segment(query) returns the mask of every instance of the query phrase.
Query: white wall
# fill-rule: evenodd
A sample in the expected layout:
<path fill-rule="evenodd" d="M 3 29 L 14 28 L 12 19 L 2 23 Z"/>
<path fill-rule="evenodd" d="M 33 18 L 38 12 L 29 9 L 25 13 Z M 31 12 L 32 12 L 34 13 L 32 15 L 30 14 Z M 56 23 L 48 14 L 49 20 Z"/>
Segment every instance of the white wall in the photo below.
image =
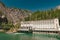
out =
<path fill-rule="evenodd" d="M 26 26 L 30 27 L 31 25 L 32 29 L 39 30 L 51 30 L 49 29 L 54 30 L 58 30 L 59 26 L 59 22 L 58 19 L 49 19 L 51 20 L 46 20 L 34 21 L 29 21 L 21 22 L 21 27 L 28 27 Z"/>

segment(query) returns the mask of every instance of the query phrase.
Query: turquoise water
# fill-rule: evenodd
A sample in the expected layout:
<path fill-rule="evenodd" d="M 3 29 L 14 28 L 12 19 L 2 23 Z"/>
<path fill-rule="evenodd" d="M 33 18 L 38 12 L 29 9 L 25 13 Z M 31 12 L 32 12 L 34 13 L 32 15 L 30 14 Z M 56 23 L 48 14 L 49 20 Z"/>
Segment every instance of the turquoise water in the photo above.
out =
<path fill-rule="evenodd" d="M 22 33 L 12 33 L 12 34 L 0 33 L 0 40 L 60 40 L 60 35 L 58 34 L 34 34 Z"/>

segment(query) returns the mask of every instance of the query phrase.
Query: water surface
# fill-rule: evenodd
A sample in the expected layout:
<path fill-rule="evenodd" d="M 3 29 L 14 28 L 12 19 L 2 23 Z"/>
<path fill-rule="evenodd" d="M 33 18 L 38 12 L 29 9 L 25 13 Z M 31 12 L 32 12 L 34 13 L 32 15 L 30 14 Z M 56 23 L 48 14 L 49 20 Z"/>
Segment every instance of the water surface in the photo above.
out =
<path fill-rule="evenodd" d="M 0 33 L 0 40 L 60 40 L 60 35 L 58 34 L 40 34 L 42 33 L 38 34 L 34 34 L 22 33 L 12 33 L 12 34 Z"/>

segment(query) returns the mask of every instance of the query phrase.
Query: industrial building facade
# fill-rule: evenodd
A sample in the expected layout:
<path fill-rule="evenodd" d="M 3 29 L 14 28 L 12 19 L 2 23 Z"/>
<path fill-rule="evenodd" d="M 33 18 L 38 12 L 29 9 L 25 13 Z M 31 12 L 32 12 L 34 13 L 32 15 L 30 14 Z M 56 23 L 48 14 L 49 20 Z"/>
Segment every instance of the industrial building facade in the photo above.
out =
<path fill-rule="evenodd" d="M 21 22 L 21 26 L 19 30 L 27 31 L 26 30 L 28 31 L 30 29 L 38 31 L 59 31 L 60 26 L 59 28 L 59 22 L 58 18 L 56 18 L 54 19 L 43 20 L 35 21 L 23 21 Z"/>

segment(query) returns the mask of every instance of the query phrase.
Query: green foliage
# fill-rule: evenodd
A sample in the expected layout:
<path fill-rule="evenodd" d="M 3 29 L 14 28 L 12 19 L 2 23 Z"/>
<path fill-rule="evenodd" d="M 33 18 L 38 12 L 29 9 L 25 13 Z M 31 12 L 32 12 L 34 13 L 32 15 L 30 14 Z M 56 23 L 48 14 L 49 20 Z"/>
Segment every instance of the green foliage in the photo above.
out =
<path fill-rule="evenodd" d="M 51 9 L 49 10 L 43 11 L 39 11 L 39 10 L 33 13 L 29 16 L 26 18 L 25 17 L 25 21 L 28 21 L 33 20 L 31 21 L 36 20 L 47 19 L 59 18 L 60 21 L 60 10 L 56 9 L 55 10 Z"/>
<path fill-rule="evenodd" d="M 14 27 L 14 25 L 10 23 L 7 24 L 3 23 L 1 25 L 2 27 L 5 31 L 10 29 L 10 28 Z"/>

